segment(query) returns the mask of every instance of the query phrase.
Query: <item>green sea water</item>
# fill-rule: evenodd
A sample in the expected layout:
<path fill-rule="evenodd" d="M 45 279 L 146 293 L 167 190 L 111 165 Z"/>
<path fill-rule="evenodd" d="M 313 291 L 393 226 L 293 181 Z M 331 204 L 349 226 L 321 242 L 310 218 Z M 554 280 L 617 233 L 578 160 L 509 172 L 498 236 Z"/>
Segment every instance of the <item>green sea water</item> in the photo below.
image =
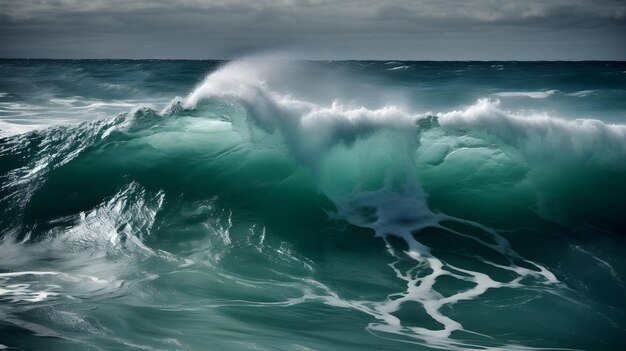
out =
<path fill-rule="evenodd" d="M 23 350 L 617 350 L 626 348 L 626 66 L 620 62 L 305 62 L 259 56 L 235 61 L 0 60 L 0 349 Z"/>

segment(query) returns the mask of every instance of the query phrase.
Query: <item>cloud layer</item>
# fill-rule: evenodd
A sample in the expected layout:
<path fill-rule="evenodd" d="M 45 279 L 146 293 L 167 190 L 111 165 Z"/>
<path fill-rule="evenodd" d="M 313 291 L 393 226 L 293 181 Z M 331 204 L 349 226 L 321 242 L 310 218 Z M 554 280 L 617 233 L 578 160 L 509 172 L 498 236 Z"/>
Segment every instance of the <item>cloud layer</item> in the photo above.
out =
<path fill-rule="evenodd" d="M 253 52 L 273 50 L 289 51 L 305 58 L 334 59 L 442 59 L 446 60 L 567 59 L 626 59 L 626 2 L 617 0 L 554 0 L 550 1 L 466 0 L 379 1 L 365 0 L 328 1 L 322 0 L 243 1 L 163 0 L 146 1 L 108 0 L 3 0 L 0 4 L 0 57 L 129 58 L 230 58 Z"/>

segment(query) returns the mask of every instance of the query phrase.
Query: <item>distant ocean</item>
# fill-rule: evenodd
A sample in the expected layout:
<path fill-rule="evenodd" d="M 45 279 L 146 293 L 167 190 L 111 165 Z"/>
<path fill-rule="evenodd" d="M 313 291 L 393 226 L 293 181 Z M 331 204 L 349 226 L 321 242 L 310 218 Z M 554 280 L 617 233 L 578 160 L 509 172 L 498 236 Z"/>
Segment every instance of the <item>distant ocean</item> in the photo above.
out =
<path fill-rule="evenodd" d="M 482 62 L 290 61 L 263 57 L 230 61 L 94 60 L 0 60 L 0 350 L 616 350 L 626 348 L 626 62 Z"/>

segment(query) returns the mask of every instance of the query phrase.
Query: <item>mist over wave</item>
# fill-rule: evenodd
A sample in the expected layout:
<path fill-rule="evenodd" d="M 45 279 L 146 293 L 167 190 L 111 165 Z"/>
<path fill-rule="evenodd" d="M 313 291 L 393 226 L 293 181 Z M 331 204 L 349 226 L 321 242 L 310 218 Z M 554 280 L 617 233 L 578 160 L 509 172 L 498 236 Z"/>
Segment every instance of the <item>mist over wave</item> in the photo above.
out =
<path fill-rule="evenodd" d="M 2 62 L 6 66 L 48 74 L 46 87 L 31 93 L 10 91 L 10 75 L 1 84 L 0 106 L 7 136 L 0 139 L 0 236 L 0 344 L 21 349 L 39 349 L 48 341 L 62 349 L 202 349 L 209 343 L 217 349 L 409 349 L 613 349 L 624 344 L 624 235 L 626 125 L 619 122 L 624 110 L 617 83 L 586 75 L 586 83 L 559 83 L 575 81 L 571 68 L 558 64 L 490 63 L 302 62 L 266 58 L 206 63 L 207 77 L 199 80 L 199 62 Z M 97 87 L 82 93 L 53 74 L 55 64 Z M 595 63 L 597 71 L 621 83 L 620 64 Z M 544 70 L 558 71 L 533 92 L 525 79 Z M 584 116 L 568 115 L 569 103 L 591 106 Z M 536 107 L 537 102 L 565 107 L 557 114 Z M 517 85 L 493 90 L 506 76 Z M 108 70 L 114 81 L 97 79 L 102 70 Z M 584 73 L 590 68 L 582 64 L 575 68 Z M 28 128 L 19 120 L 29 118 Z"/>

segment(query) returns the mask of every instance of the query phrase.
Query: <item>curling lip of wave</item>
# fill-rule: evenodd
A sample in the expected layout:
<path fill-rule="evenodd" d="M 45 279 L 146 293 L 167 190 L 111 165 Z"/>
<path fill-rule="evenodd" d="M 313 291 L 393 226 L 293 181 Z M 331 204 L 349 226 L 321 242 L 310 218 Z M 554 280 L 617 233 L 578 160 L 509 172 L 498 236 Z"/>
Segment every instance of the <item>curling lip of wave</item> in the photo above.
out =
<path fill-rule="evenodd" d="M 245 61 L 239 61 L 230 64 L 209 75 L 201 85 L 197 88 L 184 100 L 176 99 L 163 111 L 176 111 L 178 105 L 187 110 L 195 108 L 200 101 L 213 98 L 222 98 L 243 106 L 249 118 L 259 127 L 269 132 L 279 129 L 285 139 L 292 138 L 291 146 L 299 157 L 303 153 L 312 154 L 341 142 L 348 143 L 379 130 L 398 130 L 417 129 L 416 122 L 422 116 L 409 113 L 394 105 L 386 106 L 379 109 L 357 108 L 348 107 L 336 101 L 325 107 L 270 90 L 264 81 L 263 70 L 272 70 L 271 65 L 259 69 L 257 65 L 252 65 Z"/>
<path fill-rule="evenodd" d="M 270 90 L 264 81 L 263 71 L 245 61 L 239 61 L 227 65 L 212 74 L 183 101 L 175 100 L 166 110 L 175 110 L 172 106 L 180 104 L 187 109 L 195 108 L 201 100 L 213 98 L 233 99 L 245 107 L 250 117 L 259 125 L 271 131 L 275 129 L 277 124 L 288 124 L 288 129 L 313 143 L 317 149 L 331 146 L 339 142 L 347 142 L 380 130 L 419 130 L 421 121 L 431 117 L 432 113 L 414 114 L 394 105 L 389 105 L 376 109 L 346 107 L 335 100 L 328 108 Z M 436 113 L 436 122 L 446 130 L 462 129 L 471 133 L 482 133 L 496 139 L 501 147 L 512 147 L 527 160 L 536 160 L 550 158 L 563 162 L 599 164 L 613 168 L 626 169 L 626 125 L 609 124 L 593 119 L 568 120 L 552 117 L 546 114 L 520 114 L 502 109 L 500 101 L 483 98 L 463 110 Z M 540 94 L 554 94 L 557 90 L 551 90 Z M 263 70 L 272 70 L 266 66 Z"/>

